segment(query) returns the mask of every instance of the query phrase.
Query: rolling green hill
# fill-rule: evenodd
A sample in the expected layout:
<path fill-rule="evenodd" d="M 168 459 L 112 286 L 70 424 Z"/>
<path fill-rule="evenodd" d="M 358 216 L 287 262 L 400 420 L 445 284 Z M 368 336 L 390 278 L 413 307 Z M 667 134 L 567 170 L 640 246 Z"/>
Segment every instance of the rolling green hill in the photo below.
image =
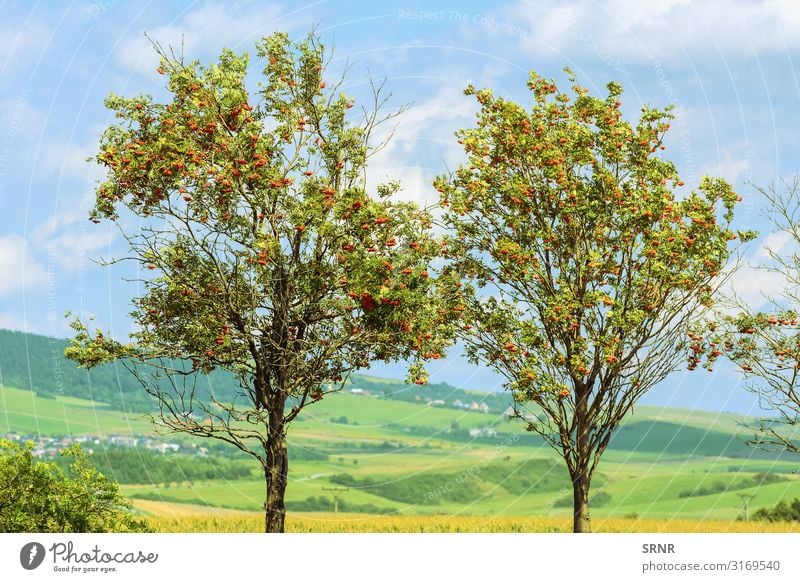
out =
<path fill-rule="evenodd" d="M 470 392 L 443 384 L 416 388 L 391 380 L 360 376 L 342 393 L 333 394 L 306 410 L 290 430 L 290 483 L 287 504 L 292 511 L 331 511 L 331 488 L 344 488 L 341 507 L 351 513 L 464 514 L 519 516 L 568 515 L 570 487 L 562 462 L 543 441 L 503 415 L 507 395 Z M 140 386 L 112 365 L 90 372 L 78 370 L 61 356 L 65 341 L 0 330 L 0 432 L 36 437 L 91 436 L 98 466 L 123 483 L 123 491 L 134 498 L 257 511 L 263 502 L 263 486 L 257 466 L 224 446 L 173 435 L 158 438 L 183 447 L 171 466 L 149 453 L 109 448 L 107 435 L 153 435 L 154 428 L 139 410 L 148 405 Z M 753 508 L 764 507 L 800 496 L 799 459 L 788 455 L 778 456 L 748 447 L 741 419 L 718 413 L 639 406 L 615 434 L 593 482 L 595 516 L 636 515 L 655 518 L 733 519 L 741 512 L 741 494 L 754 492 Z M 202 445 L 211 452 L 193 467 L 193 457 Z M 487 402 L 486 412 L 467 409 L 477 402 Z"/>
<path fill-rule="evenodd" d="M 43 396 L 72 396 L 106 404 L 111 408 L 124 411 L 146 411 L 153 407 L 152 401 L 140 384 L 121 364 L 115 363 L 99 366 L 90 370 L 77 368 L 74 362 L 66 359 L 63 353 L 68 344 L 67 340 L 27 333 L 0 329 L 0 381 L 3 385 L 33 391 Z M 224 373 L 215 372 L 203 379 L 199 386 L 200 390 L 212 391 L 224 400 L 231 391 L 234 381 Z"/>
<path fill-rule="evenodd" d="M 116 433 L 120 434 L 143 433 L 152 432 L 152 425 L 140 415 L 114 410 L 106 403 L 67 396 L 44 396 L 40 393 L 0 385 L 0 434 L 11 432 L 28 435 L 51 436 Z"/>
<path fill-rule="evenodd" d="M 66 359 L 63 353 L 68 344 L 68 340 L 27 333 L 0 329 L 0 384 L 25 390 L 31 390 L 42 396 L 71 396 L 106 404 L 114 410 L 143 412 L 152 409 L 153 403 L 139 382 L 120 363 L 106 364 L 89 370 L 77 368 L 74 362 Z M 490 409 L 498 412 L 505 409 L 510 401 L 506 394 L 468 391 L 453 387 L 445 383 L 427 385 L 423 392 L 404 382 L 355 374 L 346 388 L 362 390 L 381 398 L 410 402 L 417 402 L 425 398 L 432 400 L 447 400 L 447 405 L 452 407 L 455 401 L 486 403 Z M 234 379 L 224 371 L 216 371 L 206 376 L 200 376 L 197 395 L 201 398 L 212 392 L 219 400 L 232 400 L 236 387 Z"/>
<path fill-rule="evenodd" d="M 330 494 L 325 488 L 349 487 L 342 497 L 349 511 L 388 512 L 410 514 L 565 515 L 570 511 L 562 502 L 570 493 L 568 479 L 561 463 L 548 447 L 501 415 L 449 409 L 342 393 L 333 395 L 306 411 L 310 414 L 291 428 L 291 482 L 287 499 L 291 510 L 330 510 Z M 741 512 L 740 493 L 755 493 L 754 507 L 770 506 L 779 500 L 800 496 L 800 481 L 797 477 L 798 458 L 769 456 L 746 446 L 737 419 L 714 415 L 713 420 L 685 410 L 686 424 L 678 423 L 682 411 L 644 407 L 624 426 L 604 458 L 594 483 L 596 515 L 620 516 L 634 513 L 643 517 L 670 518 L 683 517 L 733 519 Z M 30 391 L 1 387 L 0 392 L 0 432 L 51 435 L 151 434 L 151 425 L 138 414 L 116 411 L 105 405 L 71 397 L 41 397 Z M 254 471 L 253 476 L 234 479 L 182 476 L 169 483 L 123 484 L 125 493 L 136 498 L 255 510 L 263 503 L 263 484 Z M 469 437 L 469 429 L 493 426 L 498 436 Z M 779 476 L 775 482 L 759 485 L 756 477 L 764 472 Z M 693 421 L 699 416 L 714 429 L 703 432 Z M 214 454 L 227 450 L 218 446 Z"/>

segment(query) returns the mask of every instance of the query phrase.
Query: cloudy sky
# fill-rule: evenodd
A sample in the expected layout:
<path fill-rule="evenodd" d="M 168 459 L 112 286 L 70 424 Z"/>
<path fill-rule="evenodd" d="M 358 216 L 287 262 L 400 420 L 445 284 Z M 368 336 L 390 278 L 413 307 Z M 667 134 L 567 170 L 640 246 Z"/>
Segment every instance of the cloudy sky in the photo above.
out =
<path fill-rule="evenodd" d="M 623 111 L 634 117 L 642 104 L 675 106 L 676 117 L 665 154 L 676 163 L 689 187 L 706 174 L 727 178 L 743 195 L 738 227 L 759 229 L 763 235 L 747 252 L 752 263 L 767 255 L 764 247 L 781 243 L 760 214 L 763 202 L 753 185 L 764 186 L 798 171 L 800 90 L 794 59 L 800 55 L 800 4 L 791 0 L 608 0 L 520 0 L 487 8 L 485 2 L 349 2 L 336 0 L 312 2 L 131 2 L 100 0 L 93 2 L 0 2 L 0 327 L 66 337 L 65 315 L 66 310 L 96 316 L 98 324 L 123 337 L 131 328 L 126 315 L 137 285 L 123 282 L 125 268 L 101 269 L 91 259 L 122 254 L 121 238 L 107 225 L 92 225 L 86 218 L 99 170 L 87 161 L 109 119 L 102 100 L 110 92 L 163 94 L 163 78 L 155 73 L 156 59 L 144 32 L 156 41 L 182 48 L 187 57 L 209 61 L 224 47 L 252 52 L 255 40 L 280 29 L 297 38 L 313 27 L 335 50 L 333 69 L 352 66 L 345 90 L 357 97 L 365 93 L 368 75 L 386 80 L 391 106 L 412 105 L 397 121 L 394 139 L 369 167 L 372 182 L 388 176 L 402 180 L 406 197 L 422 202 L 434 199 L 431 178 L 462 160 L 452 132 L 474 123 L 473 101 L 461 93 L 467 83 L 492 87 L 498 93 L 524 103 L 529 97 L 525 85 L 529 70 L 563 81 L 563 67 L 571 67 L 584 85 L 599 93 L 610 79 L 625 87 Z M 646 397 L 645 403 L 746 412 L 757 406 L 732 369 L 722 366 L 714 372 L 677 373 Z M 455 356 L 442 362 L 430 379 L 470 388 L 497 389 L 499 379 Z M 779 289 L 778 283 L 746 268 L 734 281 L 737 291 L 756 305 L 764 294 Z M 401 377 L 403 371 L 391 367 L 378 372 Z M 253 84 L 261 65 L 251 60 Z"/>

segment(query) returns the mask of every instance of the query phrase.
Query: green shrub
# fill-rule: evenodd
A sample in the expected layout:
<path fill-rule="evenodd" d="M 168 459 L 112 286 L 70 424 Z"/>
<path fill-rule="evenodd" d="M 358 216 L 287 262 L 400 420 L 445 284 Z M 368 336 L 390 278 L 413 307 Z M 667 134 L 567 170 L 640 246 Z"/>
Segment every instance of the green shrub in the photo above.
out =
<path fill-rule="evenodd" d="M 342 474 L 331 476 L 328 481 L 336 484 L 358 489 L 395 501 L 417 505 L 435 505 L 445 500 L 450 502 L 465 503 L 478 500 L 482 495 L 480 481 L 474 476 L 464 473 L 443 474 L 439 473 L 421 473 L 408 476 L 396 477 L 390 477 L 385 481 L 380 481 L 369 477 L 359 480 L 348 474 Z"/>
<path fill-rule="evenodd" d="M 771 508 L 762 508 L 754 512 L 751 519 L 757 521 L 779 522 L 800 521 L 800 499 L 796 498 L 790 502 L 781 501 Z"/>
<path fill-rule="evenodd" d="M 54 462 L 39 461 L 34 458 L 32 442 L 22 446 L 7 440 L 0 439 L 0 532 L 136 532 L 147 531 L 146 525 L 132 515 L 130 503 L 119 493 L 118 485 L 95 469 L 77 444 L 64 450 L 60 454 L 72 460 L 64 469 Z"/>
<path fill-rule="evenodd" d="M 482 467 L 479 473 L 481 479 L 500 485 L 510 493 L 520 495 L 536 492 L 542 492 L 557 491 L 571 486 L 568 474 L 561 464 L 554 461 L 542 459 L 528 459 L 512 467 L 498 462 L 492 463 Z"/>
<path fill-rule="evenodd" d="M 217 455 L 205 457 L 176 453 L 159 454 L 144 449 L 110 448 L 96 450 L 89 460 L 98 471 L 114 479 L 117 483 L 128 484 L 134 483 L 155 484 L 175 482 L 210 480 L 235 480 L 252 477 L 253 469 L 251 460 L 233 459 Z M 55 461 L 62 466 L 67 466 L 70 460 L 62 458 Z"/>
<path fill-rule="evenodd" d="M 727 484 L 721 481 L 714 481 L 710 485 L 702 486 L 698 486 L 693 489 L 683 490 L 678 493 L 679 498 L 695 497 L 718 494 L 724 492 L 744 489 L 785 481 L 788 479 L 783 476 L 771 473 L 760 473 L 736 482 L 732 482 Z"/>

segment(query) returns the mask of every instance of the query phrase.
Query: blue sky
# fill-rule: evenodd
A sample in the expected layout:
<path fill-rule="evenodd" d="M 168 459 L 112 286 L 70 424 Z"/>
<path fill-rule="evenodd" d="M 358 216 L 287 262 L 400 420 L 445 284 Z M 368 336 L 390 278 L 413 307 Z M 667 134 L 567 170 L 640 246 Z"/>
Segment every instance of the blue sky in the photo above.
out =
<path fill-rule="evenodd" d="M 747 253 L 754 264 L 765 256 L 765 246 L 782 243 L 759 214 L 762 200 L 749 184 L 764 185 L 798 171 L 800 85 L 794 62 L 800 52 L 800 4 L 789 0 L 636 1 L 544 0 L 501 3 L 428 1 L 424 2 L 136 2 L 100 0 L 93 2 L 0 2 L 0 326 L 63 337 L 69 334 L 63 315 L 67 310 L 96 316 L 99 325 L 123 336 L 131 329 L 126 315 L 137 285 L 121 281 L 132 273 L 121 267 L 102 269 L 90 259 L 122 254 L 121 238 L 109 225 L 92 225 L 86 219 L 99 169 L 85 161 L 110 119 L 101 102 L 109 92 L 163 94 L 163 78 L 155 73 L 156 60 L 144 32 L 163 44 L 183 45 L 187 58 L 213 59 L 223 47 L 252 52 L 255 40 L 278 29 L 299 37 L 313 27 L 335 48 L 334 70 L 349 62 L 352 67 L 345 90 L 357 97 L 365 94 L 367 74 L 386 79 L 392 105 L 412 104 L 397 121 L 393 142 L 371 163 L 372 183 L 388 176 L 402 180 L 406 197 L 422 202 L 435 199 L 431 177 L 463 159 L 452 132 L 473 122 L 474 102 L 461 94 L 466 83 L 492 87 L 496 92 L 525 103 L 528 70 L 564 81 L 563 66 L 572 67 L 583 84 L 598 93 L 610 79 L 624 86 L 623 110 L 633 117 L 642 104 L 675 106 L 676 117 L 665 154 L 677 164 L 688 186 L 696 185 L 702 175 L 723 176 L 743 194 L 738 226 L 763 232 Z M 647 396 L 644 403 L 744 412 L 755 410 L 755 400 L 743 390 L 737 373 L 722 365 L 714 372 L 677 373 Z M 501 384 L 495 376 L 454 355 L 438 364 L 431 379 L 470 388 L 495 389 Z M 733 288 L 754 305 L 763 301 L 762 293 L 779 291 L 780 283 L 747 268 L 734 278 Z M 377 367 L 377 373 L 402 377 L 402 369 Z M 252 61 L 253 83 L 257 82 L 259 63 Z"/>

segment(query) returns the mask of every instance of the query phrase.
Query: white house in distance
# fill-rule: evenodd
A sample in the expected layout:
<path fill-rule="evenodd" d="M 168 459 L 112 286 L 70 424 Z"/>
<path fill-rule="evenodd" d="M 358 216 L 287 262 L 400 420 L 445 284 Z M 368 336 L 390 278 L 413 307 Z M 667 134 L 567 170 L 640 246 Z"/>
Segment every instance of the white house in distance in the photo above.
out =
<path fill-rule="evenodd" d="M 108 440 L 111 445 L 123 447 L 136 447 L 138 444 L 138 438 L 122 435 L 111 435 Z"/>
<path fill-rule="evenodd" d="M 489 413 L 489 406 L 484 402 L 480 403 L 473 401 L 468 405 L 468 409 L 472 411 L 476 411 L 485 413 Z"/>
<path fill-rule="evenodd" d="M 181 448 L 179 444 L 175 443 L 167 443 L 163 442 L 159 443 L 155 443 L 147 448 L 164 454 L 168 452 L 178 452 Z"/>
<path fill-rule="evenodd" d="M 488 438 L 497 437 L 497 432 L 495 428 L 489 427 L 484 427 L 480 428 L 471 428 L 469 431 L 469 435 L 474 438 Z"/>
<path fill-rule="evenodd" d="M 349 390 L 349 392 L 354 395 L 365 396 L 370 396 L 373 394 L 368 390 L 367 390 L 360 388 L 353 388 Z"/>

